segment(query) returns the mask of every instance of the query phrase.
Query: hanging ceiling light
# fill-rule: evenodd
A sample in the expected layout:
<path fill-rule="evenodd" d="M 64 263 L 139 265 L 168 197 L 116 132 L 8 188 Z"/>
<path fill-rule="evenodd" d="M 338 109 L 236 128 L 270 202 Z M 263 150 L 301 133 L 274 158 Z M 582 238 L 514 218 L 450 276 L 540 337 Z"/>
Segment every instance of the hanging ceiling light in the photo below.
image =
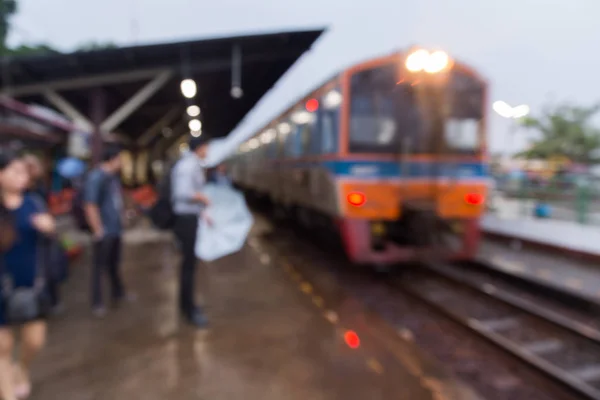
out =
<path fill-rule="evenodd" d="M 196 95 L 197 91 L 197 87 L 195 81 L 192 79 L 183 79 L 181 83 L 181 91 L 183 95 L 187 98 L 192 98 Z"/>
<path fill-rule="evenodd" d="M 242 88 L 238 86 L 234 86 L 231 90 L 231 96 L 236 99 L 238 99 L 242 97 L 243 96 L 243 92 Z"/>
<path fill-rule="evenodd" d="M 242 51 L 240 45 L 234 45 L 232 51 L 232 65 L 231 88 L 230 93 L 233 98 L 238 99 L 243 96 L 243 91 L 241 87 L 242 70 Z"/>
<path fill-rule="evenodd" d="M 200 120 L 196 119 L 191 119 L 193 120 L 190 120 L 188 125 L 190 130 L 193 131 L 200 131 L 202 128 L 202 124 Z"/>
<path fill-rule="evenodd" d="M 187 114 L 191 117 L 196 117 L 200 115 L 201 111 L 199 106 L 195 105 L 190 105 L 192 106 L 187 107 Z"/>

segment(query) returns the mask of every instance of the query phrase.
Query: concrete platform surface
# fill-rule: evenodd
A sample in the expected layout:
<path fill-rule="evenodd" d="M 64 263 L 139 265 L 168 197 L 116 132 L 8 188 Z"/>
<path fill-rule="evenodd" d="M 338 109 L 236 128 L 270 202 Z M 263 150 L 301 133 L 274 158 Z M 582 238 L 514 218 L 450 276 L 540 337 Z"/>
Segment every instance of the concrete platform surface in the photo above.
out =
<path fill-rule="evenodd" d="M 51 320 L 48 346 L 34 365 L 34 399 L 91 400 L 172 399 L 251 400 L 392 399 L 421 400 L 458 398 L 446 395 L 433 385 L 410 373 L 410 368 L 393 357 L 379 357 L 383 365 L 370 364 L 370 352 L 380 353 L 386 349 L 372 344 L 366 348 L 352 349 L 343 341 L 343 333 L 312 304 L 282 270 L 267 262 L 261 262 L 259 255 L 250 246 L 237 254 L 201 268 L 198 275 L 199 288 L 203 293 L 211 325 L 207 331 L 195 330 L 179 320 L 176 310 L 176 254 L 170 241 L 158 235 L 146 235 L 145 240 L 127 240 L 124 266 L 127 285 L 139 296 L 137 302 L 112 311 L 103 319 L 93 319 L 88 310 L 88 289 L 89 269 L 85 262 L 75 267 L 72 277 L 63 291 L 67 306 L 66 314 Z"/>

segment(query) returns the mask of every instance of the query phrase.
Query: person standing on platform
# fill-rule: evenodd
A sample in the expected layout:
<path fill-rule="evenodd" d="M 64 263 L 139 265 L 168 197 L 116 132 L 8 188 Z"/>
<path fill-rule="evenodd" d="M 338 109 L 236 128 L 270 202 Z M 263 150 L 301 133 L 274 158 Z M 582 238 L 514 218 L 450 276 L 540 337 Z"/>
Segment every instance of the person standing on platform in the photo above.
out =
<path fill-rule="evenodd" d="M 27 191 L 29 176 L 26 164 L 23 159 L 9 151 L 0 155 L 0 280 L 2 284 L 0 290 L 4 303 L 0 310 L 0 397 L 6 400 L 15 400 L 19 398 L 27 398 L 31 392 L 30 370 L 32 362 L 46 342 L 46 313 L 44 305 L 44 284 L 43 273 L 38 262 L 38 248 L 40 236 L 52 236 L 55 232 L 55 221 L 44 209 L 40 209 L 36 201 Z M 13 364 L 15 341 L 13 327 L 19 327 L 21 339 L 19 347 L 19 359 Z M 27 298 L 16 296 L 27 292 Z"/>
<path fill-rule="evenodd" d="M 195 299 L 195 273 L 197 262 L 195 251 L 199 218 L 204 209 L 209 203 L 208 199 L 201 193 L 206 181 L 205 172 L 201 162 L 207 155 L 209 140 L 202 137 L 190 139 L 189 144 L 190 151 L 182 156 L 180 160 L 176 163 L 171 172 L 172 203 L 175 216 L 174 232 L 182 252 L 182 259 L 180 269 L 179 307 L 181 313 L 190 323 L 198 327 L 205 327 L 207 323 L 206 316 L 201 308 L 197 306 Z"/>
<path fill-rule="evenodd" d="M 118 175 L 121 168 L 121 150 L 115 146 L 109 146 L 103 152 L 100 166 L 90 171 L 85 183 L 84 198 L 86 218 L 93 236 L 93 261 L 91 277 L 91 300 L 93 313 L 98 317 L 103 317 L 106 313 L 102 292 L 102 279 L 105 272 L 107 272 L 110 280 L 112 299 L 116 304 L 124 300 L 131 300 L 135 298 L 126 294 L 120 270 L 122 238 L 122 223 L 123 205 L 122 190 Z"/>

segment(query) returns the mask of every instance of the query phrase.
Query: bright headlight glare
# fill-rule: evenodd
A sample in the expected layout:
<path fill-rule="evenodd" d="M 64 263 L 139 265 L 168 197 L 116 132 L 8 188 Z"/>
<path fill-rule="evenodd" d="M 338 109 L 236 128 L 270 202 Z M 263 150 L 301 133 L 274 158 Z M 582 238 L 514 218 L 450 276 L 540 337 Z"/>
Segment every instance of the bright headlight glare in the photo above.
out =
<path fill-rule="evenodd" d="M 415 51 L 408 56 L 406 60 L 405 65 L 408 70 L 412 72 L 416 72 L 420 71 L 424 69 L 427 63 L 429 57 L 429 53 L 425 50 L 421 49 Z"/>
<path fill-rule="evenodd" d="M 441 51 L 436 51 L 428 56 L 427 62 L 426 62 L 424 70 L 429 73 L 435 73 L 439 72 L 443 70 L 448 66 L 449 62 L 449 57 L 445 52 Z"/>

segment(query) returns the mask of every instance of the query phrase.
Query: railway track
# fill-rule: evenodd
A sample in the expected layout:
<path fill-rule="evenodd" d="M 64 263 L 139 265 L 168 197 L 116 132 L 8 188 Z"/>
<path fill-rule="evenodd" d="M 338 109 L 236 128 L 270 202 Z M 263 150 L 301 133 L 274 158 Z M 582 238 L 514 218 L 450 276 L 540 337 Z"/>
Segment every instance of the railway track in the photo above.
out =
<path fill-rule="evenodd" d="M 282 223 L 263 239 L 274 258 L 280 258 L 294 265 L 310 282 L 322 280 L 325 287 L 335 281 L 338 289 L 361 301 L 371 310 L 381 316 L 407 340 L 414 341 L 487 398 L 497 400 L 546 400 L 597 399 L 600 388 L 594 380 L 596 362 L 600 365 L 600 322 L 595 324 L 591 313 L 574 311 L 572 307 L 553 301 L 548 294 L 522 282 L 522 286 L 498 276 L 492 277 L 478 269 L 478 275 L 470 268 L 444 267 L 412 268 L 388 275 L 377 275 L 349 265 L 340 251 L 316 237 Z M 422 294 L 427 293 L 426 283 L 450 286 L 447 290 L 456 292 L 445 299 L 461 296 L 464 305 L 460 305 L 460 298 L 453 304 L 443 299 L 441 292 L 423 302 Z M 485 336 L 490 327 L 481 327 L 483 323 L 508 317 L 516 318 L 517 325 L 527 326 L 528 330 L 522 333 L 514 325 L 511 332 L 502 329 L 492 330 Z M 536 304 L 529 311 L 523 310 L 528 299 Z M 467 307 L 480 303 L 484 310 L 477 311 Z M 432 305 L 443 313 L 429 311 Z M 501 338 L 495 341 L 488 339 L 488 335 Z M 523 353 L 525 357 L 515 357 L 516 353 Z M 465 334 L 465 326 L 473 334 Z M 516 303 L 507 304 L 498 298 Z M 547 311 L 556 308 L 560 313 Z M 529 359 L 541 360 L 538 364 Z M 448 311 L 440 309 L 443 304 Z M 507 346 L 498 345 L 499 341 Z M 399 284 L 403 290 L 397 290 Z"/>
<path fill-rule="evenodd" d="M 394 286 L 440 312 L 531 366 L 542 372 L 583 398 L 600 400 L 600 331 L 591 326 L 542 306 L 528 298 L 487 283 L 471 279 L 468 274 L 460 273 L 450 266 L 444 265 L 428 265 L 411 273 L 411 275 L 394 281 Z"/>

